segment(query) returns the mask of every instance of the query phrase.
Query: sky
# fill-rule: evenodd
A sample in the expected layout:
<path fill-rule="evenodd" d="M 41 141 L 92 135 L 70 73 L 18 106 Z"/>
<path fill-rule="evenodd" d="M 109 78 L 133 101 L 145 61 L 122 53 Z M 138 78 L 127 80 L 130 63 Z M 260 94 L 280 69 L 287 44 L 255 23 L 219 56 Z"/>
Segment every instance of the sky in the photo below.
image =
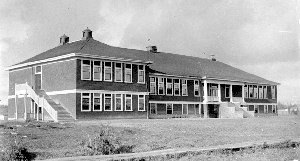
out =
<path fill-rule="evenodd" d="M 300 0 L 177 0 L 149 0 L 145 1 L 133 0 L 92 1 L 66 0 L 62 1 L 54 0 L 49 1 L 35 0 L 24 1 L 18 0 L 0 0 L 0 104 L 7 104 L 8 88 L 8 72 L 3 69 L 25 60 L 59 45 L 59 37 L 65 34 L 70 37 L 70 41 L 81 40 L 82 32 L 87 27 L 92 30 L 94 39 L 109 45 L 142 50 L 146 50 L 146 46 L 153 45 L 157 46 L 159 52 L 165 52 L 207 58 L 211 54 L 215 54 L 217 60 L 264 78 L 281 84 L 278 88 L 278 101 L 285 103 L 300 103 L 300 62 L 299 58 L 300 36 Z"/>

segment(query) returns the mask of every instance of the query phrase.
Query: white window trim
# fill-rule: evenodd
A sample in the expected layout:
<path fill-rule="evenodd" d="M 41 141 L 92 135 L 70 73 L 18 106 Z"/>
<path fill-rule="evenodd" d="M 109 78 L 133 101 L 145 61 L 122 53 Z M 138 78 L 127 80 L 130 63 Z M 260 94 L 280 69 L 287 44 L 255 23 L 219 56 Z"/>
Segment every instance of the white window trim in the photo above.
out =
<path fill-rule="evenodd" d="M 172 103 L 166 103 L 166 115 L 173 115 L 173 104 Z M 168 114 L 167 112 L 168 110 L 167 106 L 168 108 L 168 104 L 170 104 L 172 107 L 172 114 Z"/>
<path fill-rule="evenodd" d="M 81 110 L 82 112 L 91 111 L 91 93 L 89 93 L 88 92 L 89 96 L 83 96 L 84 93 L 81 93 Z M 82 105 L 83 98 L 89 98 L 89 110 L 83 110 L 82 107 L 83 103 Z"/>
<path fill-rule="evenodd" d="M 225 85 L 225 98 L 230 98 L 230 86 L 229 85 Z M 226 96 L 227 90 L 229 91 L 229 96 Z"/>
<path fill-rule="evenodd" d="M 104 111 L 113 111 L 113 103 L 112 102 L 113 98 L 113 94 L 110 94 L 110 97 L 106 97 L 105 95 L 107 94 L 104 94 L 104 108 L 103 106 Z M 110 105 L 111 103 L 111 109 L 110 110 L 106 110 L 105 108 L 106 98 L 110 98 L 111 99 L 110 103 L 111 101 Z"/>
<path fill-rule="evenodd" d="M 249 92 L 249 98 L 251 98 L 251 99 L 254 98 L 254 94 L 253 85 L 249 85 L 249 89 L 248 94 Z M 251 93 L 252 90 L 252 97 L 251 97 L 250 93 Z M 250 88 L 250 86 L 251 86 L 251 87 Z"/>
<path fill-rule="evenodd" d="M 145 65 L 137 65 L 138 67 L 138 81 L 137 83 L 145 84 Z M 142 71 L 144 73 L 143 76 L 143 82 L 140 81 L 139 76 L 139 72 Z M 139 68 L 141 66 L 143 66 L 143 70 L 141 70 Z"/>
<path fill-rule="evenodd" d="M 118 63 L 120 62 L 116 62 L 114 63 L 115 65 L 115 69 L 114 76 L 115 74 L 114 79 L 114 81 L 117 82 L 123 82 L 123 68 L 122 70 L 123 63 L 120 63 L 121 64 L 121 68 L 117 67 L 116 66 L 117 63 Z M 116 80 L 116 74 L 117 76 L 116 71 L 116 69 L 121 69 L 121 80 L 119 81 Z"/>
<path fill-rule="evenodd" d="M 244 97 L 247 98 L 248 98 L 249 93 L 248 89 L 248 85 L 244 85 L 243 89 L 244 87 Z M 246 87 L 245 88 L 245 86 L 246 86 Z"/>
<path fill-rule="evenodd" d="M 125 84 L 126 83 L 132 83 L 132 64 L 128 63 L 124 64 L 125 73 L 124 71 L 125 74 L 124 75 L 125 78 L 124 79 Z M 129 81 L 126 80 L 126 71 L 130 69 L 126 68 L 126 65 L 129 64 L 131 65 L 130 72 L 131 70 L 131 80 Z"/>
<path fill-rule="evenodd" d="M 271 91 L 272 99 L 276 99 L 276 94 L 275 91 L 276 93 L 275 87 L 276 86 L 271 86 Z M 273 96 L 274 96 L 274 97 L 273 98 Z"/>
<path fill-rule="evenodd" d="M 181 80 L 182 84 L 182 96 L 188 96 L 188 92 L 187 83 L 187 79 L 183 79 Z M 184 87 L 183 89 L 184 85 L 186 89 L 186 94 L 183 94 L 183 91 Z M 182 83 L 185 81 L 185 84 Z"/>
<path fill-rule="evenodd" d="M 258 86 L 258 99 L 263 99 L 263 86 Z M 260 89 L 260 87 L 261 87 L 261 88 Z"/>
<path fill-rule="evenodd" d="M 129 94 L 131 97 L 127 97 L 126 95 L 129 95 L 127 94 L 125 94 L 125 107 L 125 111 L 133 111 L 132 105 L 133 107 L 132 103 L 132 94 Z M 131 101 L 131 105 L 130 110 L 128 110 L 126 109 L 126 105 L 127 99 L 130 99 Z"/>
<path fill-rule="evenodd" d="M 194 96 L 199 97 L 200 95 L 200 88 L 199 90 L 200 83 L 199 85 L 200 81 L 198 80 L 194 80 Z M 198 89 L 198 95 L 195 94 L 196 90 L 197 89 Z M 196 82 L 198 82 L 197 88 L 196 87 Z"/>
<path fill-rule="evenodd" d="M 188 104 L 182 104 L 182 115 L 188 115 Z M 187 109 L 185 110 L 187 111 L 186 114 L 183 113 L 184 109 L 183 111 L 184 107 L 183 105 L 186 105 Z"/>
<path fill-rule="evenodd" d="M 115 110 L 113 111 L 123 111 L 123 94 L 119 94 L 121 95 L 121 97 L 117 97 L 117 95 L 116 93 L 114 99 L 115 97 Z M 117 110 L 116 107 L 117 109 L 117 100 L 116 102 L 117 98 L 120 98 L 121 100 L 121 110 Z"/>
<path fill-rule="evenodd" d="M 95 65 L 95 61 L 93 61 L 93 81 L 102 81 L 102 61 L 98 61 L 100 62 L 100 66 L 99 65 Z M 100 67 L 100 70 L 101 70 L 100 73 L 100 79 L 95 79 L 95 69 L 94 71 L 95 67 Z"/>
<path fill-rule="evenodd" d="M 90 65 L 87 65 L 83 64 L 83 61 L 87 59 L 82 59 L 81 62 L 81 80 L 91 80 L 91 62 L 92 64 L 91 60 L 86 60 L 89 61 L 90 61 Z M 89 79 L 84 79 L 83 76 L 83 66 L 89 66 Z"/>
<path fill-rule="evenodd" d="M 171 96 L 173 95 L 173 79 L 171 78 L 166 78 L 166 86 L 165 88 L 166 88 L 165 90 L 166 92 L 165 91 L 166 95 Z M 171 84 L 172 93 L 170 94 L 167 93 L 167 91 L 168 87 L 167 89 L 168 85 L 169 84 Z M 168 83 L 167 79 L 168 80 L 169 79 L 171 79 L 172 82 L 170 83 Z"/>
<path fill-rule="evenodd" d="M 97 93 L 101 95 L 99 96 L 95 96 L 96 93 L 93 93 L 93 111 L 102 111 L 102 93 Z M 96 110 L 94 109 L 95 105 L 94 107 L 95 103 L 95 100 L 94 102 L 95 98 L 100 98 L 100 110 Z"/>
<path fill-rule="evenodd" d="M 150 115 L 157 115 L 157 103 L 151 103 L 149 104 L 150 106 Z M 155 114 L 151 113 L 151 104 L 154 104 L 155 106 Z"/>
<path fill-rule="evenodd" d="M 146 107 L 145 100 L 145 95 L 138 95 L 138 111 L 145 111 L 145 105 Z M 143 96 L 144 106 L 143 110 L 140 110 L 140 96 Z"/>
<path fill-rule="evenodd" d="M 43 75 L 42 74 L 43 68 L 42 70 L 42 65 L 38 65 L 38 66 L 35 66 L 35 75 L 38 74 L 42 75 L 41 76 L 41 89 L 43 89 L 42 84 L 43 86 L 43 80 L 42 82 Z M 36 68 L 39 66 L 41 67 L 41 71 L 40 72 L 36 72 Z M 35 78 L 34 77 L 34 79 L 35 79 Z"/>
<path fill-rule="evenodd" d="M 253 95 L 254 97 L 252 98 L 257 99 L 258 99 L 258 85 L 253 85 Z M 255 86 L 257 87 L 254 87 Z"/>
<path fill-rule="evenodd" d="M 175 83 L 175 80 L 174 82 L 175 79 L 173 79 L 173 83 L 174 85 L 173 89 L 174 93 L 173 91 L 175 97 L 176 96 L 180 96 L 180 84 L 180 79 L 177 79 L 179 82 L 179 83 Z M 179 94 L 176 94 L 175 91 L 175 84 L 179 85 L 178 86 Z"/>
<path fill-rule="evenodd" d="M 156 77 L 150 77 L 149 80 L 150 82 L 150 91 L 149 90 L 150 94 L 151 95 L 156 95 L 157 90 L 156 85 Z M 155 89 L 154 93 L 151 93 L 151 84 L 154 84 L 155 85 Z M 154 78 L 154 82 L 151 82 L 150 80 L 152 79 L 150 78 Z"/>
<path fill-rule="evenodd" d="M 112 70 L 112 62 L 108 61 L 103 62 L 104 64 L 104 81 L 107 81 L 112 82 L 113 73 Z M 106 72 L 106 68 L 110 68 L 111 76 L 110 80 L 106 80 L 105 75 L 106 75 L 105 72 Z M 105 64 L 106 62 L 110 62 L 111 63 L 111 67 L 106 67 Z"/>
<path fill-rule="evenodd" d="M 158 78 L 158 89 L 157 87 L 158 95 L 164 95 L 165 95 L 166 91 L 165 90 L 164 85 L 165 78 L 161 77 L 159 77 Z M 159 92 L 160 83 L 162 83 L 163 84 L 163 88 L 161 89 L 163 89 L 163 93 L 161 94 Z M 161 82 L 159 81 L 160 79 L 160 78 L 164 81 Z"/>

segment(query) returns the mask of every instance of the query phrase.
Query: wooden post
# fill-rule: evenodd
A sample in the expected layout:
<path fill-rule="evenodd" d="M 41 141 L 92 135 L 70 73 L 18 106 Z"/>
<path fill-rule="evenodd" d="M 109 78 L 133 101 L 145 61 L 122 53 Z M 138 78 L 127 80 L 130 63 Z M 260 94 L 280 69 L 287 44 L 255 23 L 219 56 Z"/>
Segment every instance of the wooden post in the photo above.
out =
<path fill-rule="evenodd" d="M 24 115 L 24 119 L 27 120 L 27 107 L 26 103 L 27 95 L 27 91 L 24 96 L 24 108 L 25 106 Z"/>
<path fill-rule="evenodd" d="M 204 118 L 208 118 L 208 104 L 203 104 L 204 112 Z"/>
<path fill-rule="evenodd" d="M 207 84 L 207 80 L 204 80 L 204 91 L 203 89 L 204 93 L 204 101 L 207 102 L 208 102 L 208 91 Z"/>
<path fill-rule="evenodd" d="M 42 109 L 42 121 L 44 121 L 44 101 L 45 99 L 43 94 L 43 106 L 41 107 Z"/>
<path fill-rule="evenodd" d="M 218 84 L 218 95 L 219 99 L 218 97 L 220 103 L 221 101 L 222 103 L 221 99 L 221 86 L 222 85 Z"/>
<path fill-rule="evenodd" d="M 17 103 L 18 95 L 15 95 L 15 113 L 16 111 L 15 115 L 16 121 L 18 118 L 18 110 Z"/>
<path fill-rule="evenodd" d="M 230 84 L 229 95 L 230 93 L 230 102 L 233 102 L 232 93 L 232 84 Z"/>

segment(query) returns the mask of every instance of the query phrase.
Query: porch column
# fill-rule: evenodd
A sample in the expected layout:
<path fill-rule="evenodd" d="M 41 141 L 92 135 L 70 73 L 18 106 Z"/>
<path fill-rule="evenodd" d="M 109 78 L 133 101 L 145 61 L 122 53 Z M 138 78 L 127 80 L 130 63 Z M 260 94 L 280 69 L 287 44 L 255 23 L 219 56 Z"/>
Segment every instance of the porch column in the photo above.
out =
<path fill-rule="evenodd" d="M 16 93 L 15 98 L 15 117 L 16 121 L 18 118 L 18 109 L 17 105 L 18 95 Z"/>
<path fill-rule="evenodd" d="M 204 112 L 204 118 L 208 118 L 208 104 L 203 104 Z"/>
<path fill-rule="evenodd" d="M 218 92 L 219 102 L 223 102 L 221 100 L 221 87 L 219 83 L 218 86 Z"/>
<path fill-rule="evenodd" d="M 37 106 L 37 113 L 36 111 L 37 117 L 37 121 L 39 121 L 39 108 L 41 107 Z"/>
<path fill-rule="evenodd" d="M 232 84 L 230 84 L 229 95 L 230 93 L 230 102 L 233 102 L 232 93 Z"/>
<path fill-rule="evenodd" d="M 42 116 L 42 121 L 44 121 L 44 101 L 45 99 L 43 94 L 43 106 L 41 107 L 42 109 L 41 108 L 42 115 L 41 118 Z"/>
<path fill-rule="evenodd" d="M 24 112 L 24 119 L 27 120 L 27 107 L 26 103 L 27 95 L 27 91 L 24 95 L 24 109 L 25 107 Z"/>
<path fill-rule="evenodd" d="M 202 102 L 208 102 L 208 91 L 207 84 L 207 80 L 204 80 L 204 89 L 203 87 L 204 93 L 204 101 Z"/>
<path fill-rule="evenodd" d="M 244 97 L 245 90 L 244 92 L 244 85 L 242 85 L 242 102 L 246 102 L 244 100 L 245 95 Z"/>

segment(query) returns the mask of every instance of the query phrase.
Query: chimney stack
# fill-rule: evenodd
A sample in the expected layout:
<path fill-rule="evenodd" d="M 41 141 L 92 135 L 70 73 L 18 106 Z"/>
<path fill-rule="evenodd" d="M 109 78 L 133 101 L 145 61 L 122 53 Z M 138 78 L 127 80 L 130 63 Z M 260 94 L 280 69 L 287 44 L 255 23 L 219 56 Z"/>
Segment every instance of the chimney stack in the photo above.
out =
<path fill-rule="evenodd" d="M 216 61 L 215 55 L 211 54 L 209 59 L 213 60 L 211 61 Z"/>
<path fill-rule="evenodd" d="M 60 44 L 58 45 L 63 45 L 69 42 L 69 37 L 64 34 L 64 35 L 60 37 Z"/>
<path fill-rule="evenodd" d="M 87 40 L 91 38 L 93 38 L 92 35 L 92 31 L 91 30 L 87 28 L 87 30 L 86 28 L 83 32 L 82 30 L 83 34 L 82 40 Z"/>
<path fill-rule="evenodd" d="M 147 51 L 154 53 L 158 52 L 157 51 L 157 47 L 155 46 L 147 46 L 146 49 L 147 47 Z"/>

